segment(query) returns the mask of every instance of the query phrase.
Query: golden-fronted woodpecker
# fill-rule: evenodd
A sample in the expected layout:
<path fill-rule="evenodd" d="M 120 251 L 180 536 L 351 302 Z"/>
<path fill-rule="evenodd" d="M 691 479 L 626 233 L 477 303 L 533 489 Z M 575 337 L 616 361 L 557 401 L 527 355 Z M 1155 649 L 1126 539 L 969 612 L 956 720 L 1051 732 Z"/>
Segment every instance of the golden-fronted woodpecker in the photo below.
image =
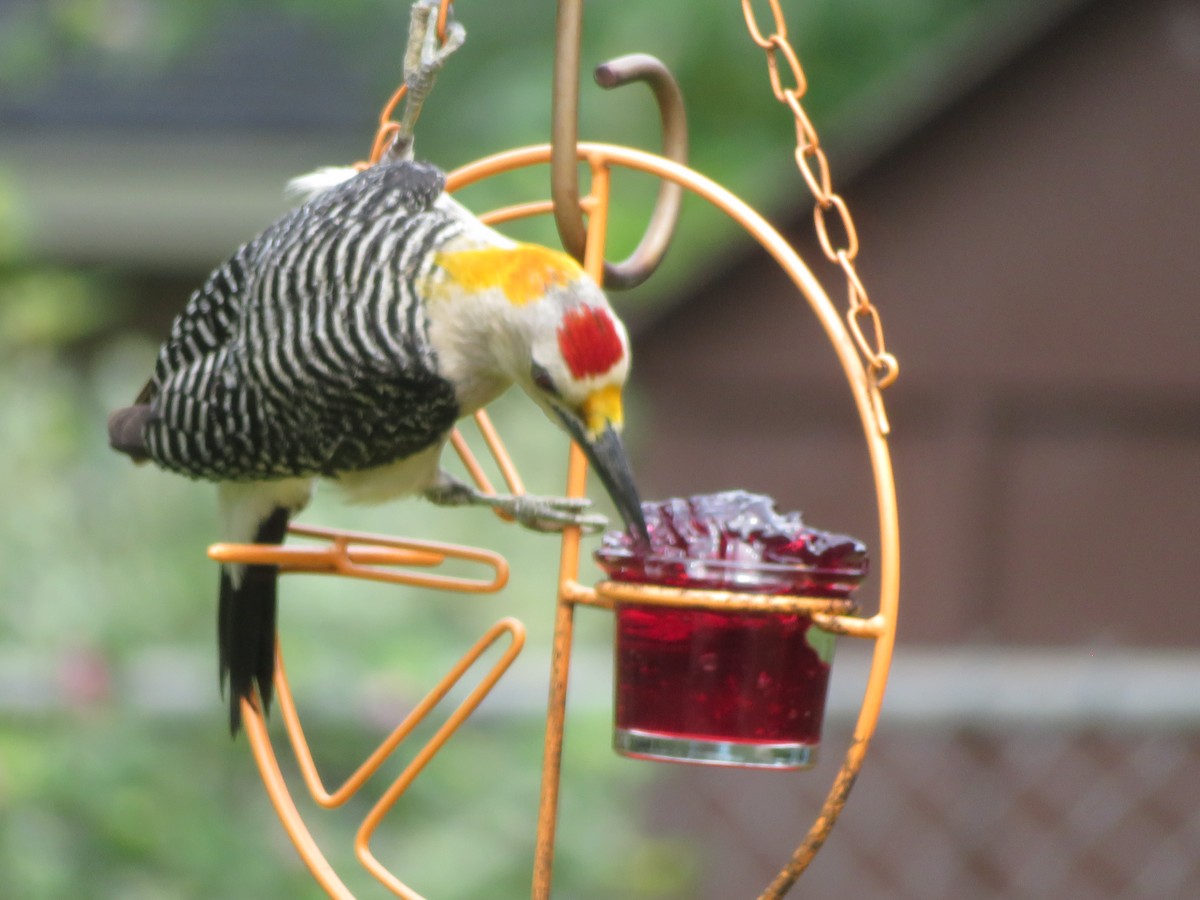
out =
<path fill-rule="evenodd" d="M 444 192 L 444 175 L 428 163 L 383 162 L 360 172 L 338 170 L 305 202 L 241 248 L 192 295 L 160 351 L 152 378 L 134 403 L 109 418 L 110 443 L 119 451 L 181 474 L 218 483 L 223 541 L 281 544 L 290 519 L 307 504 L 316 478 L 338 484 L 353 501 L 378 502 L 415 493 L 441 505 L 487 504 L 540 531 L 604 524 L 583 502 L 564 498 L 484 495 L 441 469 L 440 457 L 454 424 L 516 384 L 581 446 L 629 527 L 644 534 L 641 508 L 622 442 L 622 390 L 629 371 L 629 337 L 601 290 L 568 255 L 544 247 L 517 243 L 491 229 Z M 276 625 L 276 567 L 222 565 L 217 630 L 221 682 L 230 686 L 230 730 L 240 728 L 240 701 L 257 692 L 265 712 L 271 701 Z"/>

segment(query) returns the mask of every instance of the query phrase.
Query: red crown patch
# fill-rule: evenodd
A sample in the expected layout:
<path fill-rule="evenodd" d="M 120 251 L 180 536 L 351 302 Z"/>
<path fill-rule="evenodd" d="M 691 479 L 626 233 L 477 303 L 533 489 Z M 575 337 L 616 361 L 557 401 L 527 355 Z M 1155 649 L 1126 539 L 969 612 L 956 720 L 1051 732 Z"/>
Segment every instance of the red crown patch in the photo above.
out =
<path fill-rule="evenodd" d="M 584 305 L 568 311 L 564 316 L 558 331 L 558 341 L 561 352 L 574 378 L 579 379 L 603 374 L 613 367 L 624 356 L 624 348 L 612 317 L 603 309 Z"/>

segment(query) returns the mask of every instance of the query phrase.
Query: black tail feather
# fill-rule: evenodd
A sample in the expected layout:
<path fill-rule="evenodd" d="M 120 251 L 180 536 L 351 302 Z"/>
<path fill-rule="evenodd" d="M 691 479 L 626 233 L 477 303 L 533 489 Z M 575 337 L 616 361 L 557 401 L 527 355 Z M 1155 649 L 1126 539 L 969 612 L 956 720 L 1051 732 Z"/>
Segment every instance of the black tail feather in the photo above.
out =
<path fill-rule="evenodd" d="M 253 700 L 255 684 L 264 714 L 269 712 L 273 691 L 277 622 L 277 565 L 246 565 L 236 586 L 228 567 L 223 566 L 221 571 L 218 616 L 218 636 L 219 664 L 222 688 L 227 682 L 230 690 L 230 730 L 235 737 L 241 727 L 241 698 Z M 286 534 L 289 513 L 286 509 L 277 508 L 258 530 L 254 542 L 265 544 L 281 544 Z"/>

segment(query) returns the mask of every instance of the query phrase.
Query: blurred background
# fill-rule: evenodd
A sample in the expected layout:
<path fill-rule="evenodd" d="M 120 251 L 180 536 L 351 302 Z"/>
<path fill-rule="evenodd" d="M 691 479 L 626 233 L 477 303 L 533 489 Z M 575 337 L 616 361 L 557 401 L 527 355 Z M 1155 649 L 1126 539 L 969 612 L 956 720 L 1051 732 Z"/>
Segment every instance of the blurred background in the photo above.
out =
<path fill-rule="evenodd" d="M 881 725 L 844 816 L 795 892 L 800 896 L 907 898 L 1192 898 L 1200 881 L 1200 630 L 1193 546 L 1200 524 L 1199 303 L 1200 1 L 1181 0 L 784 0 L 790 33 L 811 83 L 806 99 L 862 238 L 860 268 L 902 372 L 887 394 L 901 513 L 903 569 L 899 642 Z M 289 206 L 282 188 L 294 174 L 367 156 L 379 110 L 399 79 L 409 5 L 386 1 L 0 0 L 0 707 L 0 859 L 5 897 L 318 897 L 261 791 L 244 740 L 228 741 L 212 646 L 216 572 L 203 551 L 216 535 L 212 487 L 130 465 L 107 449 L 104 418 L 139 390 L 172 318 L 211 268 Z M 363 510 L 320 495 L 304 521 L 489 546 L 509 557 L 514 578 L 499 597 L 464 597 L 297 577 L 284 583 L 282 638 L 308 730 L 328 782 L 344 777 L 492 621 L 513 613 L 529 624 L 530 644 L 507 679 L 402 801 L 373 846 L 381 859 L 428 897 L 523 897 L 530 881 L 557 551 L 554 540 L 501 526 L 485 513 L 438 511 L 416 501 Z M 850 394 L 816 322 L 771 262 L 718 214 L 691 200 L 661 275 L 615 301 L 635 333 L 629 442 L 647 499 L 740 487 L 769 493 L 813 525 L 878 541 L 870 469 Z M 574 666 L 555 889 L 563 898 L 720 898 L 757 896 L 809 827 L 845 751 L 871 648 L 840 642 L 821 764 L 802 775 L 720 772 L 622 760 L 609 750 L 611 620 L 583 611 Z M 655 53 L 676 72 L 688 101 L 693 167 L 745 197 L 786 233 L 843 306 L 842 286 L 812 240 L 811 201 L 792 160 L 795 136 L 735 2 L 607 3 L 587 9 L 585 65 L 633 51 Z M 459 3 L 468 43 L 451 59 L 421 119 L 416 152 L 445 168 L 548 137 L 553 3 Z M 533 492 L 560 489 L 566 447 L 544 418 L 516 396 L 492 411 Z M 607 94 L 584 82 L 581 137 L 656 148 L 654 104 L 636 86 Z M 382 895 L 351 859 L 349 836 L 367 807 L 357 802 L 314 826 L 335 865 L 361 897 Z M 620 175 L 611 257 L 623 257 L 637 241 L 655 186 Z M 549 194 L 546 170 L 533 170 L 464 195 L 474 209 Z"/>

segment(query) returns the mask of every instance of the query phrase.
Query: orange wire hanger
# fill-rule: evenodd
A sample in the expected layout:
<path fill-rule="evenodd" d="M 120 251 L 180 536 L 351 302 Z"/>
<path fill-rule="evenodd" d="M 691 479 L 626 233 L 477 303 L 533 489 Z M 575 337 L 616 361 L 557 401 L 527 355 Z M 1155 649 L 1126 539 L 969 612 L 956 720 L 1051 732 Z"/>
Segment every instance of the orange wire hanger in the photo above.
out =
<path fill-rule="evenodd" d="M 742 2 L 750 37 L 765 51 L 773 93 L 791 111 L 797 127 L 796 162 L 815 199 L 814 223 L 824 253 L 846 276 L 850 312 L 841 316 L 814 275 L 780 234 L 743 201 L 686 166 L 687 138 L 679 90 L 666 67 L 649 56 L 624 57 L 602 66 L 597 78 L 607 87 L 643 80 L 654 90 L 663 124 L 663 154 L 577 140 L 579 41 L 583 0 L 559 0 L 552 143 L 499 153 L 448 174 L 448 192 L 513 169 L 545 165 L 551 168 L 552 199 L 519 203 L 481 217 L 492 226 L 533 215 L 554 215 L 565 248 L 578 257 L 593 278 L 610 288 L 636 285 L 651 275 L 667 249 L 684 192 L 692 193 L 730 217 L 753 237 L 785 272 L 818 320 L 837 357 L 858 410 L 872 470 L 879 521 L 877 561 L 880 595 L 875 613 L 861 618 L 843 601 L 788 597 L 747 598 L 740 595 L 604 582 L 592 589 L 579 583 L 580 530 L 568 527 L 562 535 L 532 894 L 534 900 L 550 898 L 575 608 L 580 605 L 608 609 L 621 602 L 707 607 L 767 602 L 789 611 L 804 611 L 821 629 L 875 643 L 869 678 L 849 748 L 818 816 L 761 898 L 781 898 L 790 890 L 830 834 L 862 766 L 879 717 L 894 644 L 899 598 L 899 526 L 882 391 L 894 381 L 899 367 L 884 347 L 881 320 L 856 271 L 858 239 L 845 201 L 833 191 L 828 161 L 800 101 L 807 87 L 778 0 L 768 0 L 774 27 L 762 28 L 748 0 Z M 388 758 L 492 647 L 508 639 L 505 649 L 370 808 L 353 841 L 358 860 L 388 891 L 407 900 L 422 899 L 373 855 L 369 843 L 390 810 L 504 675 L 525 644 L 524 625 L 506 616 L 490 627 L 343 784 L 330 792 L 320 777 L 297 711 L 280 652 L 277 657 L 276 685 L 283 722 L 305 786 L 319 807 L 336 808 L 362 789 Z M 282 547 L 218 544 L 209 553 L 219 561 L 278 565 L 281 572 L 333 575 L 460 592 L 486 593 L 501 590 L 509 578 L 506 560 L 490 550 L 295 525 L 289 530 L 304 543 Z M 449 15 L 449 0 L 415 4 L 405 84 L 384 109 L 367 167 L 393 152 L 407 153 L 422 95 L 409 112 L 412 48 L 423 45 L 439 67 L 462 34 Z M 298 852 L 321 887 L 333 898 L 353 897 L 326 859 L 300 815 L 280 768 L 267 726 L 254 704 L 243 700 L 243 720 L 265 788 Z M 630 258 L 616 265 L 605 261 L 611 175 L 615 168 L 635 169 L 659 178 L 662 186 L 646 234 Z M 485 412 L 474 420 L 510 492 L 525 491 L 518 472 Z M 578 447 L 570 445 L 565 495 L 583 497 L 588 464 Z M 495 493 L 483 468 L 456 429 L 451 441 L 479 489 Z M 477 577 L 444 576 L 436 570 L 450 559 L 481 568 Z M 591 176 L 588 194 L 580 195 L 577 172 L 581 161 Z M 825 222 L 832 210 L 844 241 L 838 246 Z M 407 104 L 402 122 L 392 121 L 400 102 Z"/>

